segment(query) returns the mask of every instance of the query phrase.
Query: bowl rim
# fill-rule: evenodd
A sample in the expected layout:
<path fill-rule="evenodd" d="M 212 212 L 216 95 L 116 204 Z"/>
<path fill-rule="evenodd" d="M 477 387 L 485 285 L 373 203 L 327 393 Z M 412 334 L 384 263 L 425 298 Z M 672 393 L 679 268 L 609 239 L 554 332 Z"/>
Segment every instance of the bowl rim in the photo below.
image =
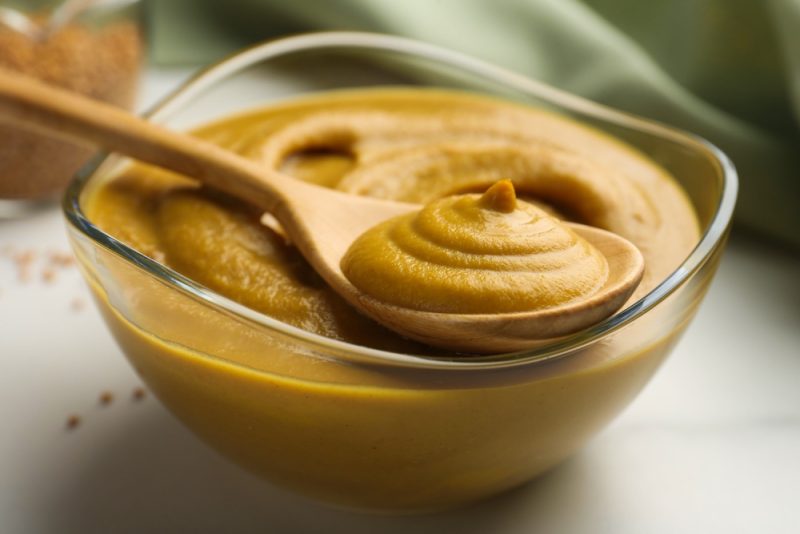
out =
<path fill-rule="evenodd" d="M 68 224 L 98 245 L 121 257 L 171 286 L 216 308 L 305 343 L 327 357 L 353 362 L 425 369 L 473 370 L 512 367 L 547 362 L 564 357 L 626 326 L 671 295 L 699 270 L 723 242 L 732 218 L 738 187 L 737 173 L 730 159 L 713 144 L 696 135 L 596 103 L 460 52 L 408 38 L 368 32 L 312 32 L 265 41 L 233 54 L 199 71 L 143 115 L 154 122 L 229 76 L 256 63 L 294 53 L 328 49 L 346 48 L 398 53 L 421 57 L 469 72 L 576 112 L 614 124 L 637 129 L 706 153 L 717 165 L 722 178 L 721 193 L 708 226 L 695 247 L 677 269 L 643 297 L 620 312 L 586 329 L 544 345 L 523 351 L 491 355 L 463 355 L 437 356 L 406 354 L 375 349 L 329 338 L 303 330 L 263 314 L 225 297 L 146 256 L 106 233 L 92 223 L 81 210 L 80 200 L 84 187 L 110 154 L 101 152 L 78 172 L 66 191 L 61 205 Z"/>

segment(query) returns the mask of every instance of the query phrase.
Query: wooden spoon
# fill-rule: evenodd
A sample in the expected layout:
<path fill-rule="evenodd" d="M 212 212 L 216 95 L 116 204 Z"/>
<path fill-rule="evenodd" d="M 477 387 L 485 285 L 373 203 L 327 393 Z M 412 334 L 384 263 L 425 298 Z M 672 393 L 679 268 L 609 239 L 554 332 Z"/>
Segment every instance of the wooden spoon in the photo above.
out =
<path fill-rule="evenodd" d="M 185 134 L 175 133 L 115 107 L 46 85 L 21 75 L 0 71 L 0 119 L 60 137 L 91 143 L 199 180 L 206 185 L 246 201 L 272 214 L 281 224 L 293 243 L 328 284 L 354 307 L 400 334 L 438 347 L 469 352 L 496 353 L 524 349 L 579 330 L 608 317 L 623 305 L 640 281 L 643 271 L 643 258 L 635 246 L 615 234 L 587 226 L 570 224 L 573 229 L 601 251 L 609 262 L 609 280 L 601 290 L 586 300 L 539 311 L 498 314 L 459 314 L 423 312 L 385 304 L 361 293 L 346 279 L 340 268 L 340 260 L 354 239 L 380 221 L 421 208 L 417 205 L 357 196 L 305 183 L 264 167 L 217 146 Z"/>

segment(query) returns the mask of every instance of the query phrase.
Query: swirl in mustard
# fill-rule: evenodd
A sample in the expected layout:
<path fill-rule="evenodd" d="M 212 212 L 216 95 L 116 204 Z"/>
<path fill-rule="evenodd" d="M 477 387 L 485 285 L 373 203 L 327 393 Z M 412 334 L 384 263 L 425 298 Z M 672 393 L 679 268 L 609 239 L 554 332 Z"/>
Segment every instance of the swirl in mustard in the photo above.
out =
<path fill-rule="evenodd" d="M 465 314 L 522 312 L 546 309 L 588 297 L 597 292 L 608 279 L 608 267 L 605 257 L 589 243 L 557 219 L 534 205 L 518 200 L 511 180 L 500 180 L 482 195 L 470 194 L 445 197 L 425 206 L 422 210 L 388 220 L 367 231 L 352 244 L 340 263 L 343 273 L 358 290 L 384 303 L 422 311 Z"/>

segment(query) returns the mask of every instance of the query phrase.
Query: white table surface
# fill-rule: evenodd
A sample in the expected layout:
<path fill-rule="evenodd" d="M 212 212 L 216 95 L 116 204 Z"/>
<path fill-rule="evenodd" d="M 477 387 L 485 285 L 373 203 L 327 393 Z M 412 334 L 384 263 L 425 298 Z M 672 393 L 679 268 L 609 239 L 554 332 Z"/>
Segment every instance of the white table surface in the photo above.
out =
<path fill-rule="evenodd" d="M 363 515 L 327 508 L 272 486 L 237 468 L 196 439 L 151 396 L 136 402 L 131 393 L 141 384 L 114 343 L 88 299 L 88 293 L 75 268 L 55 269 L 56 278 L 48 282 L 41 278 L 48 269 L 47 251 L 68 251 L 60 210 L 55 205 L 28 218 L 0 223 L 0 533 L 78 533 L 209 532 L 442 533 L 725 533 L 800 533 L 800 257 L 736 235 L 729 246 L 716 279 L 698 315 L 674 353 L 633 405 L 578 455 L 545 476 L 513 492 L 463 510 L 428 516 L 392 517 Z M 144 101 L 151 102 L 186 76 L 186 71 L 151 71 L 145 80 Z M 27 282 L 21 282 L 9 249 L 38 251 Z M 81 426 L 69 432 L 64 424 L 71 413 L 81 416 Z M 114 393 L 114 402 L 104 407 L 97 399 L 105 389 Z"/>

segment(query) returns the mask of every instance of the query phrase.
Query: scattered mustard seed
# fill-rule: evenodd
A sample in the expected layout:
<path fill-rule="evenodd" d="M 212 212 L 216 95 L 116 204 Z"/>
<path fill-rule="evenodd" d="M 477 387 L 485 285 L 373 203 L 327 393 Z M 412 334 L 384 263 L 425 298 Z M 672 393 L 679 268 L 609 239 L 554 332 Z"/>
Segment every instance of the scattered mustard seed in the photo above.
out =
<path fill-rule="evenodd" d="M 114 399 L 114 394 L 110 391 L 103 391 L 99 396 L 99 402 L 101 406 L 107 406 L 111 404 Z"/>
<path fill-rule="evenodd" d="M 77 428 L 81 423 L 81 417 L 75 414 L 71 414 L 73 415 L 69 415 L 66 421 L 66 430 L 73 430 Z"/>

